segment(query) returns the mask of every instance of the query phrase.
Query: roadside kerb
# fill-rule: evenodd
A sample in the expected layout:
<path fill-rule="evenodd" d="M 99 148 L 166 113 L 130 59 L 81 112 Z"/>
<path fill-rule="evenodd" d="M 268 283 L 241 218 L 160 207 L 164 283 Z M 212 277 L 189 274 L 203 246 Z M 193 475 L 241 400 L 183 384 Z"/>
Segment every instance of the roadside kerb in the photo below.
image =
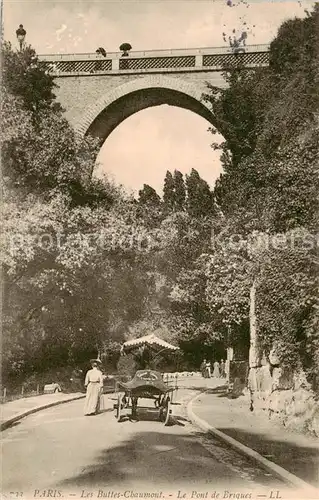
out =
<path fill-rule="evenodd" d="M 244 445 L 233 438 L 213 427 L 195 414 L 192 407 L 194 402 L 207 391 L 201 391 L 201 393 L 192 398 L 187 405 L 187 414 L 189 419 L 195 424 L 203 430 L 227 442 L 231 446 L 243 454 L 256 461 L 265 469 L 278 477 L 285 482 L 298 488 L 305 489 L 314 493 L 318 494 L 318 489 L 317 489 L 308 483 L 299 478 L 282 467 L 270 461 L 254 450 Z"/>
<path fill-rule="evenodd" d="M 6 429 L 12 425 L 12 424 L 29 415 L 48 408 L 58 405 L 70 402 L 76 400 L 80 399 L 85 398 L 85 394 L 81 394 L 83 395 L 74 396 L 67 399 L 52 402 L 37 406 L 25 411 L 15 415 L 7 420 L 1 422 L 0 427 L 0 431 L 2 431 Z"/>

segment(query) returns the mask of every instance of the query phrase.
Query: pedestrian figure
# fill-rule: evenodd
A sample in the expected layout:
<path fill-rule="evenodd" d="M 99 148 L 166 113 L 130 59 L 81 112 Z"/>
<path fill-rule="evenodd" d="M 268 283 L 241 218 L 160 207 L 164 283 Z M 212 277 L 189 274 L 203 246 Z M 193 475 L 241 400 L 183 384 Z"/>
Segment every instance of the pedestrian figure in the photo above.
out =
<path fill-rule="evenodd" d="M 107 57 L 105 56 L 107 55 L 105 49 L 103 47 L 99 47 L 96 51 L 96 53 L 102 55 L 103 57 Z"/>
<path fill-rule="evenodd" d="M 96 359 L 92 359 L 91 362 L 92 369 L 87 372 L 85 379 L 85 385 L 87 389 L 84 410 L 84 414 L 88 416 L 96 414 L 101 408 L 101 399 L 103 388 L 103 375 L 99 367 L 101 361 Z"/>
<path fill-rule="evenodd" d="M 25 38 L 26 34 L 26 30 L 24 28 L 22 24 L 20 24 L 18 29 L 16 31 L 16 35 L 19 42 L 20 50 L 21 51 L 23 47 L 23 45 Z"/>
<path fill-rule="evenodd" d="M 222 358 L 220 365 L 220 376 L 221 378 L 225 378 L 226 375 L 225 370 L 225 364 L 223 359 Z"/>
<path fill-rule="evenodd" d="M 206 363 L 206 374 L 207 378 L 211 378 L 211 363 L 212 362 L 208 361 Z"/>
<path fill-rule="evenodd" d="M 214 377 L 219 378 L 220 376 L 220 370 L 218 361 L 215 361 L 213 367 L 214 365 L 213 376 Z"/>
<path fill-rule="evenodd" d="M 102 60 L 97 60 L 94 65 L 94 69 L 91 71 L 102 71 L 103 69 L 103 64 Z M 103 57 L 105 58 L 107 54 L 106 53 L 105 49 L 103 47 L 99 47 L 96 51 L 96 54 L 101 57 Z"/>
<path fill-rule="evenodd" d="M 202 377 L 205 378 L 206 378 L 206 359 L 205 357 L 200 366 L 200 370 L 202 374 Z"/>

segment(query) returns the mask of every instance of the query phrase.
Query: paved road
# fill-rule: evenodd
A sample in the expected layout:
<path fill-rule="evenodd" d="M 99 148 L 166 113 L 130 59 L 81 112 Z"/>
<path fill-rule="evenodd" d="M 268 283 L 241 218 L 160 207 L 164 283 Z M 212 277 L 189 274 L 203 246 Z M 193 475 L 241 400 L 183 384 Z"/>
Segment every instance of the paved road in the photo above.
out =
<path fill-rule="evenodd" d="M 233 399 L 226 397 L 226 388 L 219 387 L 200 395 L 193 405 L 193 409 L 196 415 L 220 431 L 255 450 L 264 457 L 277 464 L 304 481 L 318 488 L 319 484 L 319 454 L 318 439 L 307 435 L 294 433 L 272 420 L 265 414 L 248 412 L 249 400 L 244 398 Z"/>
<path fill-rule="evenodd" d="M 183 406 L 177 406 L 178 420 L 174 426 L 166 427 L 157 421 L 143 420 L 146 416 L 142 414 L 140 421 L 135 423 L 128 421 L 117 423 L 113 414 L 111 396 L 104 396 L 106 401 L 106 411 L 95 417 L 83 417 L 83 400 L 73 402 L 42 411 L 24 419 L 2 433 L 2 451 L 4 459 L 2 489 L 5 498 L 17 498 L 16 493 L 23 492 L 23 499 L 48 497 L 83 498 L 103 498 L 116 498 L 116 492 L 120 494 L 117 498 L 135 498 L 136 492 L 162 493 L 162 498 L 177 497 L 177 490 L 187 493 L 186 498 L 211 498 L 216 489 L 220 494 L 219 498 L 236 498 L 227 495 L 239 491 L 265 493 L 269 499 L 270 489 L 283 491 L 282 483 L 218 441 L 207 437 L 186 421 Z M 179 401 L 186 400 L 196 391 L 179 390 Z M 255 494 L 245 498 L 255 498 Z M 49 488 L 56 491 L 48 493 Z"/>

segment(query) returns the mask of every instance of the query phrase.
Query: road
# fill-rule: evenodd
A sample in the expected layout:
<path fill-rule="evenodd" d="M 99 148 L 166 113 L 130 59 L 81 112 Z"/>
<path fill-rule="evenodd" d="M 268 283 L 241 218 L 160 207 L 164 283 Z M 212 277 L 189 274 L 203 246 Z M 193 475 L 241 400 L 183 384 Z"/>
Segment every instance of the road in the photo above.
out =
<path fill-rule="evenodd" d="M 106 410 L 94 417 L 83 417 L 83 399 L 45 410 L 27 417 L 2 433 L 3 474 L 2 489 L 5 498 L 71 498 L 136 498 L 136 492 L 156 493 L 161 498 L 177 497 L 180 489 L 180 499 L 185 492 L 187 498 L 214 498 L 214 491 L 221 492 L 219 498 L 239 498 L 228 496 L 239 491 L 266 493 L 268 498 L 271 490 L 282 490 L 283 484 L 268 473 L 263 471 L 223 443 L 208 437 L 192 426 L 186 419 L 186 413 L 183 405 L 177 406 L 177 419 L 174 426 L 166 427 L 157 421 L 146 420 L 147 415 L 142 413 L 138 422 L 125 421 L 118 423 L 114 417 L 111 396 L 104 396 Z M 196 391 L 183 389 L 179 391 L 179 402 L 187 401 Z"/>

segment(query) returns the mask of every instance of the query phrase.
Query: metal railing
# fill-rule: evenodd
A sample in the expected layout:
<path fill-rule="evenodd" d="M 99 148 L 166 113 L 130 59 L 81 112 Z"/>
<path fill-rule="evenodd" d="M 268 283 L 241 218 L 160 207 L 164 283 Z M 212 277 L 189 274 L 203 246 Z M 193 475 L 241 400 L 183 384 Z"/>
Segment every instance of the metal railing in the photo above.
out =
<path fill-rule="evenodd" d="M 178 56 L 192 56 L 210 54 L 220 54 L 220 55 L 233 53 L 233 49 L 228 46 L 224 46 L 220 47 L 208 47 L 188 49 L 170 49 L 160 50 L 138 51 L 129 51 L 129 58 L 140 58 Z M 41 54 L 38 56 L 40 61 L 72 61 L 83 60 L 124 59 L 122 56 L 122 52 L 107 52 L 105 58 L 99 54 L 93 53 L 49 54 Z M 245 46 L 245 53 L 254 52 L 268 52 L 269 50 L 270 44 L 257 44 L 253 45 L 249 45 Z"/>
<path fill-rule="evenodd" d="M 209 54 L 198 56 L 185 56 L 141 58 L 125 58 L 118 60 L 102 59 L 96 60 L 80 60 L 40 61 L 41 66 L 50 74 L 56 77 L 78 75 L 76 76 L 95 75 L 108 75 L 124 73 L 132 74 L 162 72 L 168 73 L 185 72 L 214 71 L 221 71 L 238 67 L 245 68 L 252 68 L 268 66 L 269 62 L 269 52 L 251 52 L 249 53 Z"/>

